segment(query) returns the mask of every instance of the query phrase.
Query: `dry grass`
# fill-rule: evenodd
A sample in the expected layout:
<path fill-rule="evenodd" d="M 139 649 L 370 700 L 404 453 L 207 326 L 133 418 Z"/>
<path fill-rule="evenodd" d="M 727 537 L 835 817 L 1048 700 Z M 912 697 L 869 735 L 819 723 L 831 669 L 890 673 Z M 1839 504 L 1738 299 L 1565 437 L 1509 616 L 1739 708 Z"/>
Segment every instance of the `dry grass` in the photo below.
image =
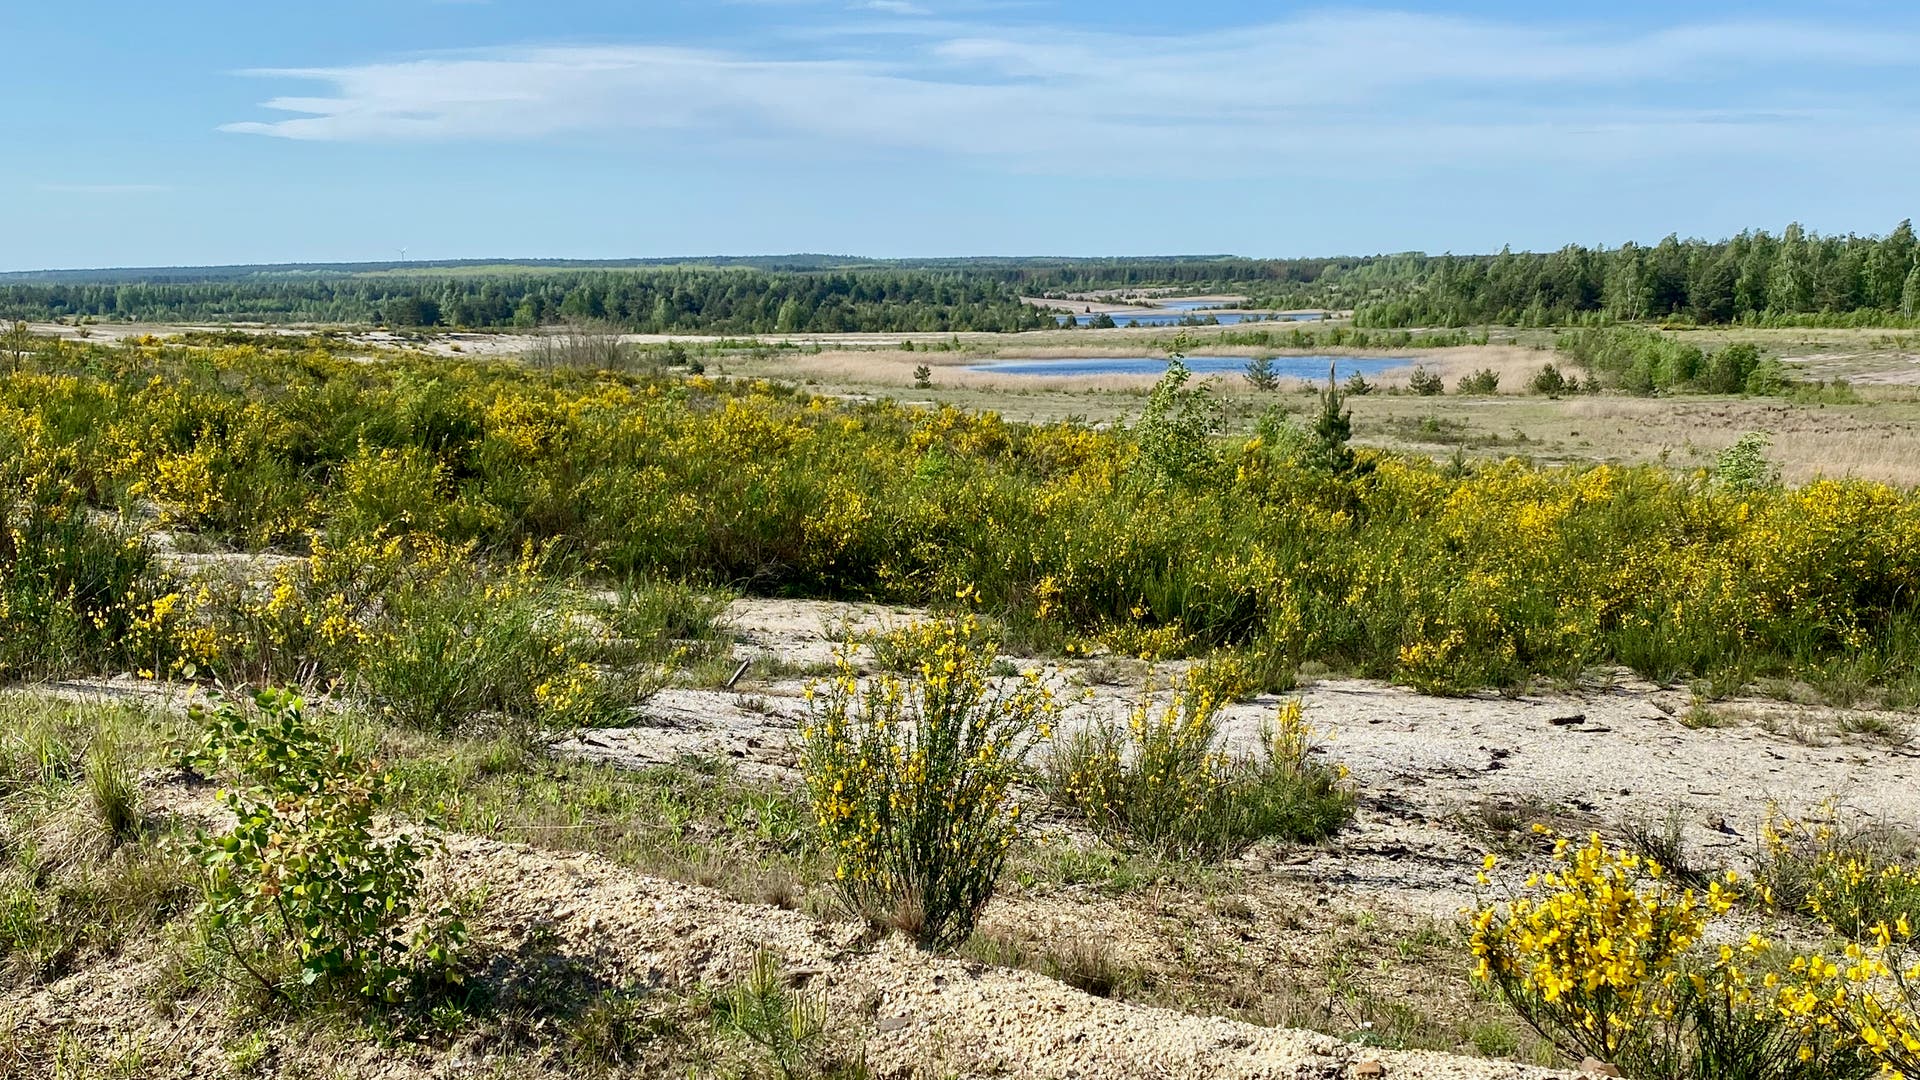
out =
<path fill-rule="evenodd" d="M 1662 463 L 1679 469 L 1710 468 L 1719 453 L 1749 431 L 1764 432 L 1772 442 L 1768 452 L 1788 483 L 1847 476 L 1920 486 L 1920 395 L 1901 385 L 1860 385 L 1858 404 L 1825 405 L 1756 398 L 1579 396 L 1553 400 L 1525 393 L 1528 380 L 1557 354 L 1525 344 L 1495 344 L 1432 350 L 1320 349 L 1307 353 L 1404 357 L 1408 365 L 1369 379 L 1385 392 L 1351 399 L 1357 441 L 1367 445 L 1446 457 L 1458 446 L 1477 456 L 1523 456 L 1542 462 Z M 1045 421 L 1076 417 L 1098 424 L 1135 415 L 1155 377 L 1126 375 L 1035 377 L 968 371 L 970 365 L 1007 358 L 1066 359 L 1161 354 L 1178 330 L 1156 328 L 962 338 L 964 352 L 839 348 L 812 355 L 787 352 L 762 360 L 734 357 L 720 361 L 727 373 L 804 381 L 820 393 L 895 397 L 997 412 L 1012 420 Z M 1880 331 L 1696 331 L 1706 348 L 1756 338 L 1772 353 L 1813 357 L 1798 366 L 1806 378 L 1920 371 L 1903 349 L 1907 343 Z M 1244 430 L 1269 403 L 1298 406 L 1308 383 L 1287 379 L 1278 394 L 1258 394 L 1232 372 L 1202 377 L 1223 394 L 1236 427 Z M 1498 395 L 1463 399 L 1453 391 L 1461 377 L 1484 368 L 1500 375 Z M 1441 375 L 1449 391 L 1441 397 L 1401 394 L 1415 363 Z M 1192 355 L 1246 355 L 1261 351 L 1246 346 L 1196 346 Z M 933 390 L 913 390 L 913 370 L 924 363 L 933 369 Z M 1450 438 L 1429 437 L 1434 427 L 1444 428 Z M 1550 343 L 1551 334 L 1539 332 L 1533 344 Z"/>
<path fill-rule="evenodd" d="M 1568 400 L 1561 411 L 1569 431 L 1593 441 L 1599 456 L 1634 461 L 1666 454 L 1673 465 L 1706 464 L 1748 431 L 1765 432 L 1771 441 L 1767 456 L 1780 465 L 1786 482 L 1801 483 L 1820 477 L 1858 477 L 1902 485 L 1920 485 L 1920 410 L 1905 400 L 1870 401 L 1858 406 L 1797 405 L 1762 399 L 1715 399 L 1698 401 L 1603 397 Z"/>

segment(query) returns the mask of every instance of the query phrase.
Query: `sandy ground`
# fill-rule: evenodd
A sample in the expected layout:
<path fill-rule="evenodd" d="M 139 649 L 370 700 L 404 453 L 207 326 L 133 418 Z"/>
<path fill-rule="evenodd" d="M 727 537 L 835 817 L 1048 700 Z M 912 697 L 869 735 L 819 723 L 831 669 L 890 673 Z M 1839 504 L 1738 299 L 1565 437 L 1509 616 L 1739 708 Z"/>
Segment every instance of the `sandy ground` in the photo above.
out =
<path fill-rule="evenodd" d="M 1521 1080 L 1569 1074 L 1432 1053 L 1370 1050 L 1311 1032 L 1265 1027 L 1100 999 L 1038 974 L 923 954 L 896 938 L 869 944 L 862 925 L 736 902 L 697 886 L 638 876 L 594 856 L 553 854 L 469 837 L 451 836 L 429 879 L 432 887 L 456 895 L 485 895 L 485 910 L 471 926 L 476 937 L 510 958 L 535 941 L 547 964 L 572 961 L 603 985 L 686 992 L 739 979 L 761 950 L 775 957 L 790 983 L 827 999 L 839 1036 L 859 1046 L 876 1077 L 929 1076 L 1117 1080 L 1199 1076 L 1272 1080 L 1382 1074 L 1358 1068 L 1365 1061 L 1406 1080 Z M 15 1029 L 51 1025 L 87 1044 L 144 1047 L 142 1075 L 226 1077 L 236 1075 L 228 1050 L 234 1037 L 214 1017 L 162 1015 L 152 1007 L 143 988 L 152 971 L 94 968 L 33 990 L 0 991 L 0 1012 Z M 485 1051 L 426 1051 L 401 1042 L 391 1047 L 349 1046 L 323 1065 L 335 1076 L 409 1080 L 505 1075 Z M 314 1067 L 268 1029 L 264 1075 L 292 1075 Z"/>
<path fill-rule="evenodd" d="M 1352 835 L 1289 866 L 1289 876 L 1368 895 L 1406 913 L 1448 919 L 1473 898 L 1474 875 L 1485 846 L 1473 820 L 1486 807 L 1542 807 L 1583 826 L 1610 828 L 1629 818 L 1659 819 L 1679 813 L 1689 842 L 1710 860 L 1740 865 L 1753 853 L 1762 821 L 1773 809 L 1802 815 L 1830 799 L 1868 817 L 1920 830 L 1920 748 L 1913 745 L 1910 715 L 1853 713 L 1763 700 L 1736 700 L 1715 706 L 1728 727 L 1689 729 L 1680 720 L 1692 700 L 1685 689 L 1656 687 L 1621 674 L 1612 686 L 1577 693 L 1519 697 L 1437 698 L 1374 682 L 1327 679 L 1298 692 L 1311 725 L 1329 735 L 1320 751 L 1351 768 L 1363 808 Z M 631 765 L 667 763 L 690 753 L 730 758 L 754 775 L 790 776 L 790 740 L 804 714 L 805 679 L 794 678 L 731 692 L 673 688 L 654 697 L 638 727 L 584 732 L 560 750 Z M 825 662 L 848 622 L 864 627 L 909 622 L 915 612 L 805 601 L 745 600 L 734 605 L 730 621 L 744 636 L 740 656 L 774 653 L 804 664 Z M 1047 665 L 1046 677 L 1073 699 L 1064 728 L 1123 714 L 1140 687 L 1100 669 Z M 1222 727 L 1235 744 L 1249 749 L 1284 699 L 1270 697 L 1226 708 Z M 1843 735 L 1841 721 L 1849 716 L 1905 733 L 1894 738 Z"/>
<path fill-rule="evenodd" d="M 1722 726 L 1695 730 L 1681 724 L 1689 694 L 1620 676 L 1576 693 L 1440 699 L 1369 681 L 1323 680 L 1299 691 L 1309 721 L 1326 735 L 1317 752 L 1349 766 L 1360 802 L 1356 822 L 1323 846 L 1253 849 L 1204 890 L 1166 878 L 1135 892 L 1009 881 L 986 912 L 982 931 L 1031 948 L 1091 947 L 1172 987 L 1244 987 L 1248 1001 L 1269 1001 L 1277 985 L 1312 981 L 1349 948 L 1341 940 L 1369 928 L 1342 985 L 1366 984 L 1376 1000 L 1470 1000 L 1450 927 L 1472 898 L 1491 819 L 1548 820 L 1565 831 L 1616 830 L 1624 819 L 1678 817 L 1698 861 L 1739 866 L 1756 850 L 1760 823 L 1773 806 L 1800 813 L 1830 799 L 1888 824 L 1920 828 L 1920 761 L 1907 715 L 1854 713 L 1753 699 L 1716 704 Z M 1358 1063 L 1377 1060 L 1389 1077 L 1477 1080 L 1563 1075 L 1512 1064 L 1435 1054 L 1368 1050 L 1361 1042 L 1372 1022 L 1355 1019 L 1350 1039 L 1289 1028 L 1289 1021 L 1339 1029 L 1353 1004 L 1335 996 L 1256 1026 L 1209 1015 L 1219 1006 L 1162 1008 L 1092 997 L 1044 975 L 954 958 L 929 958 L 896 941 L 868 942 L 858 925 L 734 900 L 702 887 L 645 877 L 592 856 L 552 852 L 454 835 L 431 880 L 450 895 L 485 895 L 474 934 L 508 956 L 537 939 L 583 965 L 602 984 L 685 990 L 735 979 L 761 948 L 775 954 L 791 980 L 835 1002 L 834 1016 L 882 1077 L 939 1076 L 1337 1078 L 1363 1074 Z M 725 690 L 672 688 L 653 697 L 634 726 L 579 732 L 556 751 L 635 768 L 701 757 L 733 761 L 743 776 L 790 784 L 808 676 L 782 676 Z M 31 989 L 0 989 L 0 1018 L 177 1049 L 186 1076 L 225 1076 L 224 1031 L 215 1020 L 156 1014 L 139 987 L 155 975 L 138 959 Z M 847 636 L 914 621 L 922 612 L 871 605 L 749 598 L 729 609 L 740 658 L 777 657 L 785 670 L 819 669 Z M 1042 666 L 1043 676 L 1072 700 L 1064 728 L 1119 714 L 1135 696 L 1144 664 L 1097 660 Z M 409 1080 L 487 1075 L 488 1061 L 460 1052 L 361 1047 L 339 1075 Z M 66 696 L 112 696 L 180 707 L 177 691 L 125 678 L 50 688 Z M 1235 745 L 1249 745 L 1282 700 L 1266 698 L 1228 708 L 1224 727 Z M 1044 810 L 1038 822 L 1053 844 L 1086 844 L 1070 820 Z M 1394 951 L 1434 947 L 1442 968 L 1397 968 Z M 151 792 L 163 804 L 207 795 Z M 1524 858 L 1500 873 L 1522 875 Z"/>

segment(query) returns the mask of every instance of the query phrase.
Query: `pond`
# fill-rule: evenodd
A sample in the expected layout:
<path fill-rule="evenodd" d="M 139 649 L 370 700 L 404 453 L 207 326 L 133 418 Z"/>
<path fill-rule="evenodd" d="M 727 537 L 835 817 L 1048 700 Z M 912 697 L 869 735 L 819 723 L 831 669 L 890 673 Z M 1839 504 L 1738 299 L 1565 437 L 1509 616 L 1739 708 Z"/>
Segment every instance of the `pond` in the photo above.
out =
<path fill-rule="evenodd" d="M 1176 325 L 1187 319 L 1205 320 L 1211 318 L 1219 325 L 1233 325 L 1252 322 L 1296 322 L 1320 320 L 1322 316 L 1318 312 L 1260 313 L 1217 313 L 1199 305 L 1183 309 L 1169 303 L 1164 309 L 1108 313 L 1118 327 L 1138 326 L 1145 327 Z M 1073 317 L 1083 326 L 1096 315 L 1084 313 L 1073 313 Z M 1063 324 L 1068 316 L 1062 314 L 1056 317 Z"/>
<path fill-rule="evenodd" d="M 1160 375 L 1167 371 L 1168 361 L 1165 357 L 1133 356 L 1060 359 L 1022 358 L 1005 359 L 971 366 L 966 370 L 1005 374 L 1039 376 Z M 1325 379 L 1330 363 L 1336 367 L 1336 378 L 1343 381 L 1354 374 L 1374 376 L 1391 369 L 1407 367 L 1413 361 L 1402 359 L 1315 355 L 1311 356 L 1277 356 L 1270 359 L 1276 377 L 1317 380 Z M 1189 369 L 1200 374 L 1243 373 L 1252 356 L 1190 356 L 1182 360 Z"/>

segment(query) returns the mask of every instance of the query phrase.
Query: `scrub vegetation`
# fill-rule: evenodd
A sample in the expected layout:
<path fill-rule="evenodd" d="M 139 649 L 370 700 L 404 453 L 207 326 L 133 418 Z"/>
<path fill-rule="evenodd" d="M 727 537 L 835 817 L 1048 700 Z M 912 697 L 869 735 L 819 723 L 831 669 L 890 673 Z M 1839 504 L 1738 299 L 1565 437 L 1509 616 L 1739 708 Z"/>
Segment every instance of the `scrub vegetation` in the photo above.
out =
<path fill-rule="evenodd" d="M 874 1040 L 914 1026 L 755 941 L 738 969 L 674 983 L 638 959 L 556 936 L 574 901 L 449 887 L 466 861 L 551 854 L 581 883 L 609 865 L 820 918 L 836 961 L 942 963 L 952 953 L 1043 973 L 1097 996 L 1326 1031 L 1373 1050 L 1433 1047 L 1560 1063 L 1597 1056 L 1636 1076 L 1915 1076 L 1920 870 L 1899 828 L 1776 813 L 1746 875 L 1688 862 L 1679 829 L 1561 839 L 1538 806 L 1482 814 L 1518 870 L 1489 855 L 1482 896 L 1457 927 L 1326 920 L 1328 948 L 1314 963 L 1208 968 L 1207 933 L 1292 918 L 1249 882 L 1299 850 L 1327 856 L 1394 804 L 1355 783 L 1302 684 L 1345 673 L 1463 698 L 1642 681 L 1694 689 L 1698 712 L 1673 723 L 1690 737 L 1716 737 L 1721 698 L 1762 683 L 1823 700 L 1909 708 L 1920 695 L 1920 494 L 1859 478 L 1785 484 L 1761 437 L 1734 443 L 1710 469 L 1426 457 L 1356 443 L 1355 403 L 1493 397 L 1501 371 L 1423 366 L 1411 394 L 1365 382 L 1290 393 L 1251 370 L 1230 395 L 1178 363 L 1115 424 L 1013 421 L 991 411 L 832 397 L 786 382 L 695 371 L 708 354 L 587 341 L 535 362 L 435 357 L 333 336 L 203 334 L 108 343 L 22 339 L 0 384 L 0 682 L 0 895 L 0 1001 L 126 967 L 142 1012 L 220 1028 L 226 1043 L 193 1051 L 236 1075 L 299 1075 L 269 1044 L 312 1045 L 311 1056 L 481 1056 L 512 1075 L 871 1076 Z M 1646 328 L 1570 328 L 1558 395 L 1777 394 L 1778 365 L 1736 341 L 1698 349 Z M 589 760 L 581 739 L 660 726 L 651 703 L 697 692 L 761 717 L 791 705 L 791 773 L 755 771 L 758 759 Z M 928 617 L 869 633 L 838 626 L 833 664 L 745 651 L 725 613 L 739 597 L 912 604 Z M 173 1044 L 89 1045 L 28 1010 L 0 1010 L 0 1075 L 158 1075 L 201 1068 Z M 1177 963 L 1133 958 L 1091 922 L 1028 932 L 995 918 L 1064 896 L 1101 913 L 1181 922 Z M 194 697 L 190 709 L 65 701 L 75 687 Z M 1117 716 L 1089 716 L 1090 681 L 1131 682 Z M 1254 740 L 1228 730 L 1228 710 L 1255 699 L 1270 720 Z M 776 706 L 754 682 L 772 671 L 811 679 Z M 1046 266 L 1003 294 L 1068 284 L 1072 267 Z M 1584 715 L 1537 724 L 1587 739 Z M 1453 437 L 1440 416 L 1422 413 L 1415 432 Z"/>

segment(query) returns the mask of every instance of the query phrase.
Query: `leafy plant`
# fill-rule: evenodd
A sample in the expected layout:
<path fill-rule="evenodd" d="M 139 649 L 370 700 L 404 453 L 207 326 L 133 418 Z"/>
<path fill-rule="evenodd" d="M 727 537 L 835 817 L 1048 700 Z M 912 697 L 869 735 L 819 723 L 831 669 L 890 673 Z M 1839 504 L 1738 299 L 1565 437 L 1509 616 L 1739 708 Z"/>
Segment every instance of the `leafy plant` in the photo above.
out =
<path fill-rule="evenodd" d="M 307 989 L 389 1004 L 438 979 L 457 979 L 457 952 L 466 930 L 450 910 L 422 911 L 423 863 L 433 844 L 417 833 L 403 832 L 381 837 L 375 815 L 394 795 L 389 779 L 312 725 L 299 698 L 281 691 L 262 691 L 247 710 L 226 701 L 216 711 L 196 710 L 204 731 L 190 758 L 195 768 L 224 782 L 217 799 L 235 820 L 225 833 L 200 832 L 187 849 L 204 874 L 204 898 L 198 914 L 207 948 L 224 976 L 235 972 L 272 996 L 289 998 Z"/>
<path fill-rule="evenodd" d="M 1151 393 L 1136 429 L 1141 462 L 1153 475 L 1170 480 L 1183 480 L 1213 459 L 1212 441 L 1224 423 L 1220 408 L 1203 387 L 1188 387 L 1192 372 L 1176 356 Z"/>
<path fill-rule="evenodd" d="M 1725 490 L 1739 495 L 1775 487 L 1779 484 L 1779 470 L 1768 461 L 1765 452 L 1771 441 L 1763 434 L 1749 431 L 1718 455 L 1714 477 L 1716 484 Z"/>

